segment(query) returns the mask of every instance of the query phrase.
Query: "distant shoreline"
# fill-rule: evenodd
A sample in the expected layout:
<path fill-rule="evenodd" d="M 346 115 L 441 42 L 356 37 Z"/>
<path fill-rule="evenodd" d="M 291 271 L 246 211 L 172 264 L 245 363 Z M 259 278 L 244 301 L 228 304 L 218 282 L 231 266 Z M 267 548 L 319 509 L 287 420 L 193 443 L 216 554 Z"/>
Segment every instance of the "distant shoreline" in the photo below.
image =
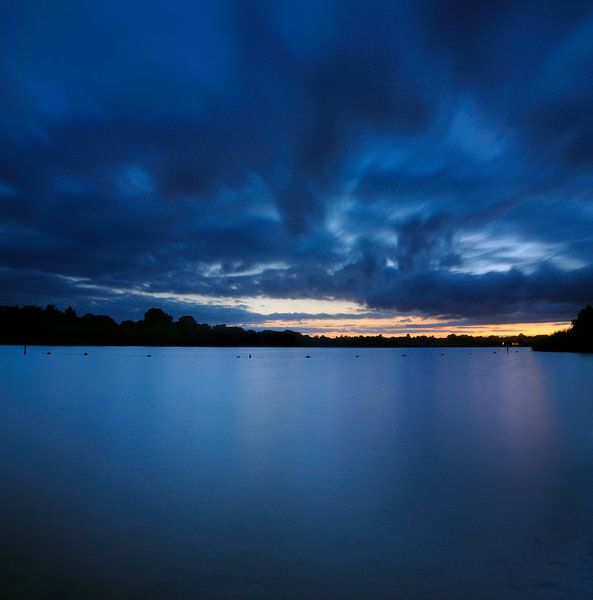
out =
<path fill-rule="evenodd" d="M 43 308 L 35 306 L 18 307 L 0 306 L 0 344 L 16 346 L 53 346 L 74 347 L 78 346 L 149 347 L 206 347 L 361 348 L 507 348 L 530 347 L 536 351 L 579 352 L 593 352 L 593 335 L 591 331 L 593 308 L 589 306 L 580 311 L 569 330 L 550 335 L 476 336 L 451 334 L 446 337 L 420 336 L 349 336 L 329 337 L 322 335 L 313 336 L 290 330 L 247 330 L 240 327 L 199 323 L 191 316 L 183 316 L 176 320 L 159 308 L 148 309 L 142 320 L 117 322 L 109 316 L 88 314 L 79 317 L 70 306 L 63 312 L 51 304 Z"/>
<path fill-rule="evenodd" d="M 121 344 L 99 343 L 79 343 L 75 344 L 59 343 L 35 343 L 26 345 L 28 349 L 42 347 L 76 348 L 93 347 L 100 348 L 104 347 L 121 348 L 249 348 L 306 349 L 322 348 L 367 349 L 417 349 L 438 349 L 447 348 L 451 349 L 458 348 L 462 349 L 483 348 L 496 348 L 506 352 L 506 346 L 494 344 L 472 345 L 414 345 L 347 345 L 343 344 L 335 345 L 250 345 L 178 344 Z M 0 341 L 0 347 L 9 347 L 22 348 L 25 344 L 19 343 L 9 343 Z M 523 346 L 509 346 L 509 350 L 521 348 L 532 348 L 528 345 Z"/>
<path fill-rule="evenodd" d="M 414 336 L 409 335 L 388 337 L 381 335 L 327 337 L 323 335 L 312 336 L 291 330 L 269 330 L 257 331 L 223 325 L 211 325 L 199 323 L 191 316 L 183 316 L 176 320 L 159 308 L 148 309 L 142 320 L 117 322 L 109 316 L 86 314 L 80 318 L 71 307 L 62 312 L 52 305 L 43 308 L 34 306 L 18 307 L 0 307 L 0 344 L 18 345 L 93 346 L 233 347 L 341 347 L 364 348 L 382 347 L 389 348 L 438 347 L 500 347 L 505 346 L 530 347 L 536 338 L 522 334 L 510 336 L 476 336 L 451 334 L 446 337 L 438 337 L 422 335 Z"/>

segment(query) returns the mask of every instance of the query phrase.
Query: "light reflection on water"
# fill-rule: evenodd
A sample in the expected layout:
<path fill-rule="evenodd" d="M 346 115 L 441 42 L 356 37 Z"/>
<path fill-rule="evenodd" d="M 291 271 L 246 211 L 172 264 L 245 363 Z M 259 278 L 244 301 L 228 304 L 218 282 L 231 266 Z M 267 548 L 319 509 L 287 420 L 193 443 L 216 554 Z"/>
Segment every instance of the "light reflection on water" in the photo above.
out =
<path fill-rule="evenodd" d="M 304 349 L 52 348 L 33 348 L 25 358 L 18 348 L 0 347 L 0 533 L 3 540 L 0 591 L 9 597 L 316 598 L 591 598 L 592 587 L 593 513 L 593 356 L 538 354 L 525 349 L 509 354 L 491 349 L 422 349 L 390 350 Z"/>

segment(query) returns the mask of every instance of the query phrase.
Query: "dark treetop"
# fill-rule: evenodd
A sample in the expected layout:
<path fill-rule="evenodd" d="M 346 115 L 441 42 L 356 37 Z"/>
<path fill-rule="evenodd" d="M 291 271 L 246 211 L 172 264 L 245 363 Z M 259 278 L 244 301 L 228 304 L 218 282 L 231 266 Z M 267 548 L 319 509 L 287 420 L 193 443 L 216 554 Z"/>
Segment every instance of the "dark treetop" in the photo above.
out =
<path fill-rule="evenodd" d="M 567 330 L 557 332 L 550 336 L 540 336 L 535 342 L 533 346 L 534 350 L 547 351 L 560 351 L 593 352 L 593 307 L 588 305 L 579 312 L 577 318 L 572 321 L 572 326 Z"/>

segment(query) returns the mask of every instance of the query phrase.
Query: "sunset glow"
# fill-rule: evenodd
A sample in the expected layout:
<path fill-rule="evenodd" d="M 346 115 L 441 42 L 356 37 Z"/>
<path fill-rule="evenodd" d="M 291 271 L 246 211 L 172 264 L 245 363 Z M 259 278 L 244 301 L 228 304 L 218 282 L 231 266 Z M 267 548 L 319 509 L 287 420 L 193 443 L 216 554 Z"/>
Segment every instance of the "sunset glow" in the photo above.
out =
<path fill-rule="evenodd" d="M 383 335 L 387 337 L 403 336 L 409 334 L 413 336 L 422 335 L 438 337 L 445 337 L 451 334 L 461 335 L 484 336 L 494 335 L 501 336 L 512 336 L 522 334 L 529 336 L 547 334 L 569 327 L 570 323 L 562 322 L 462 325 L 454 322 L 425 319 L 420 317 L 401 319 L 382 319 L 362 318 L 354 321 L 346 319 L 328 319 L 268 320 L 257 323 L 245 323 L 244 326 L 252 328 L 291 329 L 314 335 L 324 335 L 328 337 L 337 337 L 343 335 Z"/>

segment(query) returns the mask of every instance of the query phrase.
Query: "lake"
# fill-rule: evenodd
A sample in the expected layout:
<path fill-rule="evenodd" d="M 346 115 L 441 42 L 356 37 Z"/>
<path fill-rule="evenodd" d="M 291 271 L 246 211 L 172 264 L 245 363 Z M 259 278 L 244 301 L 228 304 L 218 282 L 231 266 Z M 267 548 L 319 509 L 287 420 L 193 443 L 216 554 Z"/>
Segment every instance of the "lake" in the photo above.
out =
<path fill-rule="evenodd" d="M 438 599 L 590 599 L 593 595 L 593 356 L 498 349 L 92 348 L 31 348 L 25 357 L 21 348 L 2 346 L 0 356 L 0 596 L 8 598 L 138 598 L 305 599 L 309 598 Z"/>

